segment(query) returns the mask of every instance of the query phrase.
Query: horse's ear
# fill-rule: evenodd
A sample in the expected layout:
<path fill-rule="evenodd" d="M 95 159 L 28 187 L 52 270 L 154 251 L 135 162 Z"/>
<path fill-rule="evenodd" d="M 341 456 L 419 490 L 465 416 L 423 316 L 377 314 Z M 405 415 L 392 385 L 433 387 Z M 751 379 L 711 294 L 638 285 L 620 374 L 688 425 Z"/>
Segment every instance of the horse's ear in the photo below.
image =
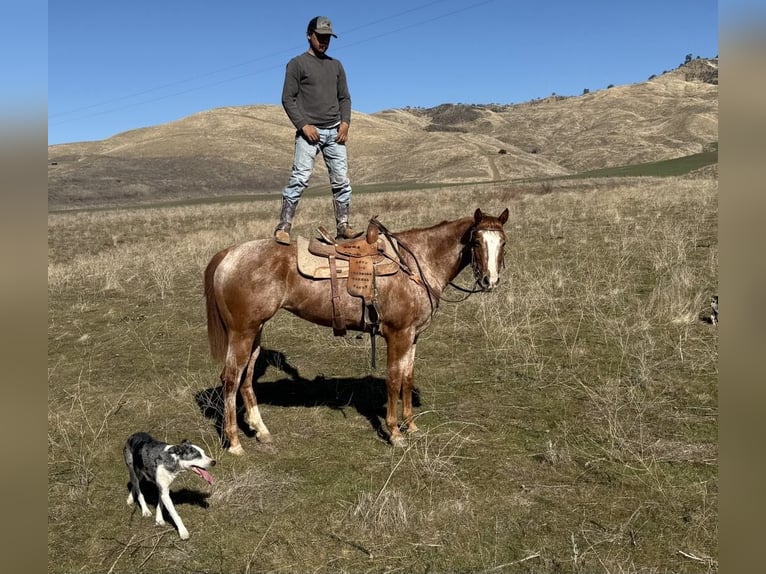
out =
<path fill-rule="evenodd" d="M 483 216 L 482 212 L 481 212 L 480 208 L 477 208 L 474 214 L 474 218 L 475 224 L 479 224 Z"/>
<path fill-rule="evenodd" d="M 509 210 L 507 207 L 501 214 L 498 218 L 501 224 L 505 224 L 508 219 L 509 215 Z"/>

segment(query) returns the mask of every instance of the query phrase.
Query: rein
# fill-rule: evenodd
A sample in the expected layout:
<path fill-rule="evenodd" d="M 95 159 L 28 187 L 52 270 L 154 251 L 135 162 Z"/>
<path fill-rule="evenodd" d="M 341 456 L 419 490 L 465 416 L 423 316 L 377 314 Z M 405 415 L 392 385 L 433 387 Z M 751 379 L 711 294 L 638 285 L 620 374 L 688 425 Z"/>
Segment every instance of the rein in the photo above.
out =
<path fill-rule="evenodd" d="M 377 215 L 370 219 L 370 224 L 374 224 L 382 235 L 387 239 L 396 256 L 396 259 L 383 253 L 386 258 L 393 262 L 412 280 L 425 289 L 431 309 L 430 315 L 433 319 L 438 301 L 444 301 L 448 303 L 458 303 L 464 301 L 473 294 L 484 291 L 479 286 L 480 271 L 477 267 L 475 249 L 471 246 L 471 266 L 475 280 L 474 287 L 469 289 L 460 286 L 451 281 L 447 285 L 466 294 L 463 298 L 453 300 L 444 298 L 443 294 L 438 294 L 434 288 L 428 283 L 419 261 L 410 247 L 403 242 L 382 223 Z M 371 340 L 371 367 L 375 369 L 376 345 L 375 337 L 378 331 L 378 324 L 376 323 L 371 326 L 370 334 Z M 417 274 L 405 263 L 399 248 L 407 252 L 412 258 L 417 268 Z M 478 226 L 474 224 L 470 231 L 469 246 L 473 243 L 473 238 Z"/>
<path fill-rule="evenodd" d="M 458 285 L 453 282 L 455 281 L 450 281 L 447 285 L 456 290 L 466 294 L 464 297 L 456 299 L 447 299 L 442 296 L 441 299 L 442 300 L 449 303 L 459 303 L 464 301 L 468 299 L 472 294 L 479 293 L 483 291 L 481 288 L 466 288 Z M 475 285 L 478 283 L 474 283 Z"/>
<path fill-rule="evenodd" d="M 380 231 L 388 240 L 397 256 L 398 261 L 394 261 L 412 280 L 424 287 L 428 296 L 431 309 L 432 318 L 436 310 L 434 299 L 451 303 L 458 303 L 464 301 L 474 293 L 479 293 L 483 291 L 478 285 L 478 271 L 476 265 L 475 251 L 471 247 L 471 267 L 475 278 L 474 287 L 470 288 L 462 287 L 451 281 L 447 284 L 460 292 L 466 293 L 465 297 L 453 300 L 445 298 L 443 294 L 438 295 L 425 278 L 417 258 L 409 247 L 404 243 L 400 239 L 396 238 L 396 244 L 393 240 L 394 236 L 375 216 L 369 221 L 376 225 Z M 418 275 L 415 275 L 403 261 L 402 257 L 397 248 L 397 244 L 403 248 L 413 259 L 418 269 Z M 477 229 L 475 224 L 471 229 L 470 236 L 472 238 Z"/>
<path fill-rule="evenodd" d="M 434 302 L 434 297 L 439 298 L 435 291 L 427 281 L 417 258 L 409 247 L 405 243 L 400 240 L 384 225 L 375 216 L 369 221 L 376 225 L 380 231 L 387 239 L 396 255 L 398 260 L 389 259 L 395 262 L 410 279 L 423 286 L 428 296 L 431 309 L 432 318 L 436 310 Z M 405 264 L 401 254 L 397 248 L 400 247 L 410 255 L 415 262 L 418 271 L 417 275 Z"/>

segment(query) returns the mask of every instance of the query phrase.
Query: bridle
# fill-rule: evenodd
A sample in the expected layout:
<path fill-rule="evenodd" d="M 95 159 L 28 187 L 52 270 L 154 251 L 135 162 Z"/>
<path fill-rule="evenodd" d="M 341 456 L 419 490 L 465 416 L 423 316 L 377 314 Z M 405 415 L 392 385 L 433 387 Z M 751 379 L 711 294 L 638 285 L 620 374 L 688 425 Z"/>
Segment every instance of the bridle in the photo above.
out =
<path fill-rule="evenodd" d="M 477 255 L 477 250 L 479 246 L 476 239 L 476 235 L 478 231 L 493 231 L 493 229 L 483 229 L 475 223 L 469 231 L 468 246 L 469 244 L 471 249 L 471 259 L 470 264 L 474 279 L 473 285 L 469 288 L 458 285 L 452 280 L 447 284 L 456 290 L 466 294 L 464 297 L 454 300 L 445 299 L 442 295 L 442 300 L 454 303 L 465 301 L 472 294 L 487 291 L 482 285 L 481 281 L 483 273 L 479 265 L 479 258 Z M 504 253 L 501 251 L 498 272 L 505 268 L 504 257 Z"/>
<path fill-rule="evenodd" d="M 447 284 L 467 294 L 464 298 L 456 300 L 447 299 L 430 285 L 423 272 L 419 261 L 410 247 L 393 234 L 378 220 L 377 215 L 370 219 L 370 224 L 377 226 L 379 233 L 385 237 L 397 258 L 391 257 L 384 253 L 383 255 L 396 264 L 410 279 L 423 287 L 428 297 L 430 308 L 430 320 L 432 320 L 436 311 L 438 301 L 444 301 L 450 303 L 455 303 L 463 301 L 468 298 L 471 294 L 485 291 L 480 282 L 482 273 L 479 267 L 476 251 L 479 245 L 475 238 L 476 232 L 481 230 L 475 221 L 470 230 L 468 244 L 471 250 L 471 265 L 475 281 L 476 288 L 468 289 L 461 287 L 451 281 Z M 373 325 L 370 331 L 371 343 L 371 367 L 375 368 L 376 345 L 375 338 L 378 330 L 377 325 Z M 400 248 L 409 254 L 417 267 L 417 273 L 413 272 L 405 262 L 401 255 Z M 500 261 L 500 271 L 504 266 L 504 258 L 501 252 Z"/>
<path fill-rule="evenodd" d="M 455 300 L 445 298 L 443 293 L 439 294 L 427 281 L 417 258 L 409 247 L 388 230 L 375 216 L 369 221 L 375 224 L 390 243 L 398 259 L 397 264 L 410 278 L 424 287 L 428 296 L 431 309 L 431 317 L 436 312 L 436 305 L 434 300 L 455 303 L 464 301 L 473 294 L 486 291 L 481 284 L 482 271 L 479 266 L 479 259 L 476 252 L 479 247 L 476 237 L 477 231 L 492 231 L 492 229 L 482 229 L 479 224 L 474 223 L 469 231 L 466 245 L 470 247 L 471 259 L 470 264 L 474 278 L 474 285 L 470 288 L 462 287 L 451 281 L 447 284 L 460 292 L 467 294 L 463 297 Z M 397 248 L 401 248 L 411 256 L 417 268 L 417 275 L 405 264 Z M 503 254 L 501 251 L 499 272 L 505 267 Z"/>

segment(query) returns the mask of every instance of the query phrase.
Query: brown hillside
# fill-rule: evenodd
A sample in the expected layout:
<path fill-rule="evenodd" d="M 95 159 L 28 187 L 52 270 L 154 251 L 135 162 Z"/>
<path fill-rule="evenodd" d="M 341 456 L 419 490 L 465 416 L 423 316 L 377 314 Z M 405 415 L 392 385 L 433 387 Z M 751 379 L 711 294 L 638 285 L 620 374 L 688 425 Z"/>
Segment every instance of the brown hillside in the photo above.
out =
<path fill-rule="evenodd" d="M 576 172 L 669 159 L 700 152 L 707 143 L 718 140 L 718 98 L 717 75 L 718 64 L 717 60 L 696 60 L 671 72 L 642 83 L 610 88 L 576 97 L 555 96 L 518 105 L 474 107 L 449 105 L 429 110 L 417 110 L 416 114 L 431 119 L 427 129 L 444 129 L 483 133 L 523 152 L 534 154 L 556 164 L 569 172 Z"/>
<path fill-rule="evenodd" d="M 717 60 L 697 60 L 646 82 L 616 87 L 574 97 L 552 97 L 516 105 L 500 106 L 445 105 L 429 109 L 388 110 L 369 115 L 354 112 L 349 150 L 352 183 L 413 182 L 466 182 L 564 175 L 599 168 L 669 159 L 701 152 L 706 144 L 718 140 L 718 111 Z M 286 182 L 292 160 L 292 127 L 280 107 L 260 105 L 212 109 L 169 123 L 122 133 L 105 140 L 49 146 L 49 209 L 140 203 L 235 194 L 277 192 Z M 326 184 L 325 169 L 319 160 L 312 184 Z"/>

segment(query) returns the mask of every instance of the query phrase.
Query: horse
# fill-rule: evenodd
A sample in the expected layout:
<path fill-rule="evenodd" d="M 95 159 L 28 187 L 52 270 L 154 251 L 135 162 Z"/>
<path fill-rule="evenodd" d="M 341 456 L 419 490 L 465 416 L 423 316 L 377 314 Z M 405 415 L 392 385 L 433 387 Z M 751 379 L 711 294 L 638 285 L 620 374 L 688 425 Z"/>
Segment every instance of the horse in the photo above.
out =
<path fill-rule="evenodd" d="M 238 435 L 236 411 L 237 391 L 241 394 L 245 409 L 245 421 L 261 443 L 272 442 L 272 437 L 260 414 L 253 387 L 253 375 L 261 347 L 261 335 L 264 324 L 282 308 L 309 322 L 325 326 L 333 326 L 333 305 L 330 281 L 305 278 L 298 270 L 296 244 L 280 245 L 270 238 L 240 243 L 221 250 L 212 257 L 204 273 L 208 341 L 212 357 L 224 364 L 221 374 L 224 414 L 222 440 L 228 443 L 228 452 L 237 455 L 245 454 Z M 385 422 L 391 446 L 402 447 L 408 443 L 399 428 L 398 401 L 401 396 L 403 427 L 408 434 L 419 432 L 413 416 L 414 359 L 418 337 L 430 324 L 445 289 L 465 267 L 471 265 L 475 281 L 474 291 L 490 291 L 498 285 L 504 262 L 505 233 L 503 227 L 509 216 L 507 207 L 497 218 L 476 210 L 473 215 L 427 227 L 391 233 L 379 222 L 380 231 L 394 239 L 399 248 L 399 269 L 392 275 L 376 277 L 377 301 L 377 330 L 387 343 L 386 387 L 387 395 Z M 370 331 L 359 298 L 351 295 L 343 288 L 334 306 L 343 314 L 348 330 Z M 347 279 L 338 279 L 345 288 Z"/>

